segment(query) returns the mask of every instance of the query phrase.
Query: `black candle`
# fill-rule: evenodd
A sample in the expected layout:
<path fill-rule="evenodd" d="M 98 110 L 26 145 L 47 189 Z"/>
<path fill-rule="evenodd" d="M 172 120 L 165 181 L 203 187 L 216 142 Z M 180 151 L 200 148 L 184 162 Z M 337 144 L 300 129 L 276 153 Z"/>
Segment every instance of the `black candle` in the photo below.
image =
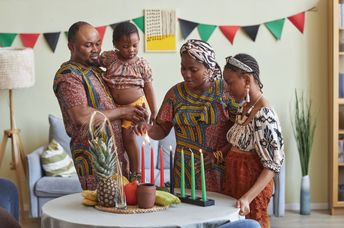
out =
<path fill-rule="evenodd" d="M 173 159 L 173 154 L 172 147 L 170 144 L 170 193 L 173 194 L 174 194 L 174 184 L 173 177 L 174 175 L 173 176 L 174 171 L 173 162 L 174 164 Z"/>

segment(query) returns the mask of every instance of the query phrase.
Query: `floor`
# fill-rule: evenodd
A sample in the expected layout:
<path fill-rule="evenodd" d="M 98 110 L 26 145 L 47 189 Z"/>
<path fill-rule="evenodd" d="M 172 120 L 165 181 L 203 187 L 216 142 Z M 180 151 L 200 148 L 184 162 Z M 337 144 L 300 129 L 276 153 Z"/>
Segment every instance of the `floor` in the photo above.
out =
<path fill-rule="evenodd" d="M 271 228 L 287 228 L 291 227 L 296 228 L 344 228 L 344 215 L 330 216 L 327 211 L 317 210 L 313 210 L 309 216 L 304 216 L 299 214 L 298 211 L 287 211 L 285 217 L 271 217 Z M 22 227 L 25 228 L 39 228 L 41 223 L 37 220 L 32 220 L 25 223 Z"/>

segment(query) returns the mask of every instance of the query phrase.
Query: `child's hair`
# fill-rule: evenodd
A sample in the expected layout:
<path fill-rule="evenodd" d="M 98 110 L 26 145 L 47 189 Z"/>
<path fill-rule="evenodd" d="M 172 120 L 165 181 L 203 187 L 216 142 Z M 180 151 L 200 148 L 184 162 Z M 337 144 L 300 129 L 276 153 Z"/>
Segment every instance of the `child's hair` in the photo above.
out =
<path fill-rule="evenodd" d="M 124 21 L 126 22 L 122 22 L 115 26 L 113 33 L 113 44 L 114 44 L 120 40 L 123 36 L 127 37 L 134 33 L 135 33 L 139 36 L 138 30 L 136 26 L 132 23 L 128 21 Z"/>

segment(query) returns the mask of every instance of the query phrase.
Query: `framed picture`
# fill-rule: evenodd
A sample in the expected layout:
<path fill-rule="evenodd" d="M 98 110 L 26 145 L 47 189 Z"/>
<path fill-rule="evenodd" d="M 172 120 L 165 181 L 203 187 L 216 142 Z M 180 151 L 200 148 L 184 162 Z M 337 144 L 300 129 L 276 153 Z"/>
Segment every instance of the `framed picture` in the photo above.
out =
<path fill-rule="evenodd" d="M 166 10 L 152 9 L 144 10 L 145 22 L 145 52 L 176 52 L 176 14 L 175 10 Z"/>

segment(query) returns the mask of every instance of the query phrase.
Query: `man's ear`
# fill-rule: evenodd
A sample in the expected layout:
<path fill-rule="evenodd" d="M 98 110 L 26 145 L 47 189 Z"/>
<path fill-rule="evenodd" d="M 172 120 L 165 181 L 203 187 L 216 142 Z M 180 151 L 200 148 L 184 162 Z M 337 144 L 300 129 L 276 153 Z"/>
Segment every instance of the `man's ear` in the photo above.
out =
<path fill-rule="evenodd" d="M 75 51 L 74 50 L 74 47 L 72 43 L 70 42 L 68 42 L 68 47 L 71 52 Z"/>

